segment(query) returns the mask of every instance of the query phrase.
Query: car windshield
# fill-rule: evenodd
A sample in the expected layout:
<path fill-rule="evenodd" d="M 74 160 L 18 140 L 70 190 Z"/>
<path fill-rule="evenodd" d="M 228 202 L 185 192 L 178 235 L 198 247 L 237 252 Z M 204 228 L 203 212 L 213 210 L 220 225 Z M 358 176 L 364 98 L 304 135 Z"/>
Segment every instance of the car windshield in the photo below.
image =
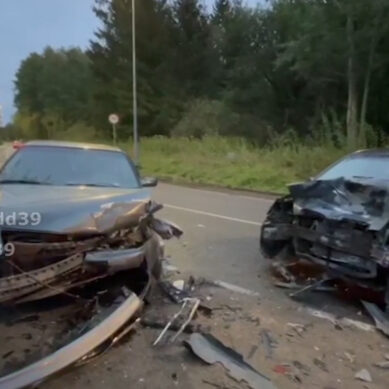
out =
<path fill-rule="evenodd" d="M 42 184 L 62 186 L 63 185 L 79 185 L 128 188 L 136 188 L 140 186 L 136 173 L 124 153 L 112 151 L 75 148 L 34 146 L 29 148 L 28 146 L 19 150 L 6 165 L 0 174 L 0 183 L 21 183 Z"/>
<path fill-rule="evenodd" d="M 353 156 L 342 160 L 322 173 L 316 178 L 323 180 L 335 179 L 341 177 L 348 179 L 371 179 L 371 178 L 383 180 L 389 180 L 389 172 L 388 168 L 389 164 L 389 156 L 385 155 L 367 156 L 359 155 L 361 156 Z"/>

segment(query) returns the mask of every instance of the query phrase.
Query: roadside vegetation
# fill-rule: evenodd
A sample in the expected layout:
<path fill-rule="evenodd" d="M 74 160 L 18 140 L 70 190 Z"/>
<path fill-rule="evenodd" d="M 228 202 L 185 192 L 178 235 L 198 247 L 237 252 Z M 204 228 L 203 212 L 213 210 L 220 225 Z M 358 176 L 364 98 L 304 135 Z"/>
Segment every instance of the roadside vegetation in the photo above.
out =
<path fill-rule="evenodd" d="M 283 191 L 285 183 L 308 178 L 347 152 L 360 148 L 384 147 L 388 144 L 389 110 L 389 26 L 389 2 L 385 0 L 317 0 L 273 0 L 251 7 L 239 0 L 215 0 L 211 8 L 199 0 L 137 0 L 137 57 L 139 126 L 142 143 L 142 167 L 145 173 L 176 180 L 262 190 Z M 96 0 L 94 10 L 101 23 L 86 51 L 76 48 L 47 48 L 41 53 L 31 53 L 21 64 L 15 78 L 15 104 L 17 111 L 12 121 L 0 133 L 2 140 L 23 139 L 62 139 L 111 142 L 111 129 L 107 119 L 109 114 L 117 113 L 120 118 L 118 133 L 120 143 L 125 147 L 131 142 L 132 120 L 131 2 L 124 0 Z"/>
<path fill-rule="evenodd" d="M 269 146 L 260 148 L 252 145 L 247 140 L 218 137 L 206 137 L 201 140 L 184 138 L 172 139 L 161 137 L 142 139 L 141 146 L 141 166 L 142 174 L 152 175 L 182 183 L 197 183 L 228 187 L 283 193 L 287 190 L 285 185 L 292 182 L 300 181 L 316 174 L 330 163 L 344 155 L 346 150 L 333 147 L 317 146 L 309 146 L 300 144 L 290 145 Z M 131 154 L 131 147 L 120 145 L 126 147 Z"/>

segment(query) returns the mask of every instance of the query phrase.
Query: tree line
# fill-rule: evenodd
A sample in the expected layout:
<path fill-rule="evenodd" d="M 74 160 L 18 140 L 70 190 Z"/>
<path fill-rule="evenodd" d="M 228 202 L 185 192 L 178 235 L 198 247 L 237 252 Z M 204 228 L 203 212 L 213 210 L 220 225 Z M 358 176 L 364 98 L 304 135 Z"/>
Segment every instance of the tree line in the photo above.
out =
<path fill-rule="evenodd" d="M 389 117 L 389 0 L 273 0 L 250 7 L 237 0 L 216 0 L 211 10 L 199 0 L 136 0 L 136 28 L 139 122 L 141 136 L 163 135 L 200 137 L 210 134 L 245 137 L 261 145 L 291 135 L 296 139 L 326 139 L 353 147 L 359 145 L 379 145 L 385 142 Z M 111 129 L 106 119 L 111 112 L 118 113 L 121 119 L 119 134 L 124 139 L 131 135 L 132 127 L 132 113 L 131 0 L 95 0 L 94 11 L 101 23 L 87 50 L 47 48 L 43 53 L 33 53 L 21 63 L 15 79 L 15 103 L 17 111 L 9 132 L 24 137 L 45 138 L 66 135 L 77 137 L 109 137 Z"/>

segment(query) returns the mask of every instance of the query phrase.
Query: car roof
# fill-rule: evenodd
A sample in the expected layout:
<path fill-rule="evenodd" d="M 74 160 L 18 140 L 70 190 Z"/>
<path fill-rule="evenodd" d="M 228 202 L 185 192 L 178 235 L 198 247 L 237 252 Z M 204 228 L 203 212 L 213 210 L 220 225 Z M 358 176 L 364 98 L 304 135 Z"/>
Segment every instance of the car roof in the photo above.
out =
<path fill-rule="evenodd" d="M 119 148 L 114 146 L 101 144 L 87 143 L 80 142 L 58 141 L 46 141 L 36 140 L 34 141 L 30 141 L 24 144 L 27 146 L 37 146 L 52 147 L 75 148 L 85 149 L 102 150 L 107 151 L 124 152 Z"/>

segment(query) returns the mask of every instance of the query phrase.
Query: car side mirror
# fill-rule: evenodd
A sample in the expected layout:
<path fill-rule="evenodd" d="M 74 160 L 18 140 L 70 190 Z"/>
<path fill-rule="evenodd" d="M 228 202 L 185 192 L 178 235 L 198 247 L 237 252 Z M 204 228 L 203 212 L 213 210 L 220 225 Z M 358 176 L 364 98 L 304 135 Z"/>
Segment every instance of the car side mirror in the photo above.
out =
<path fill-rule="evenodd" d="M 143 177 L 141 180 L 141 186 L 144 187 L 153 187 L 157 186 L 158 182 L 158 179 L 155 177 Z"/>

